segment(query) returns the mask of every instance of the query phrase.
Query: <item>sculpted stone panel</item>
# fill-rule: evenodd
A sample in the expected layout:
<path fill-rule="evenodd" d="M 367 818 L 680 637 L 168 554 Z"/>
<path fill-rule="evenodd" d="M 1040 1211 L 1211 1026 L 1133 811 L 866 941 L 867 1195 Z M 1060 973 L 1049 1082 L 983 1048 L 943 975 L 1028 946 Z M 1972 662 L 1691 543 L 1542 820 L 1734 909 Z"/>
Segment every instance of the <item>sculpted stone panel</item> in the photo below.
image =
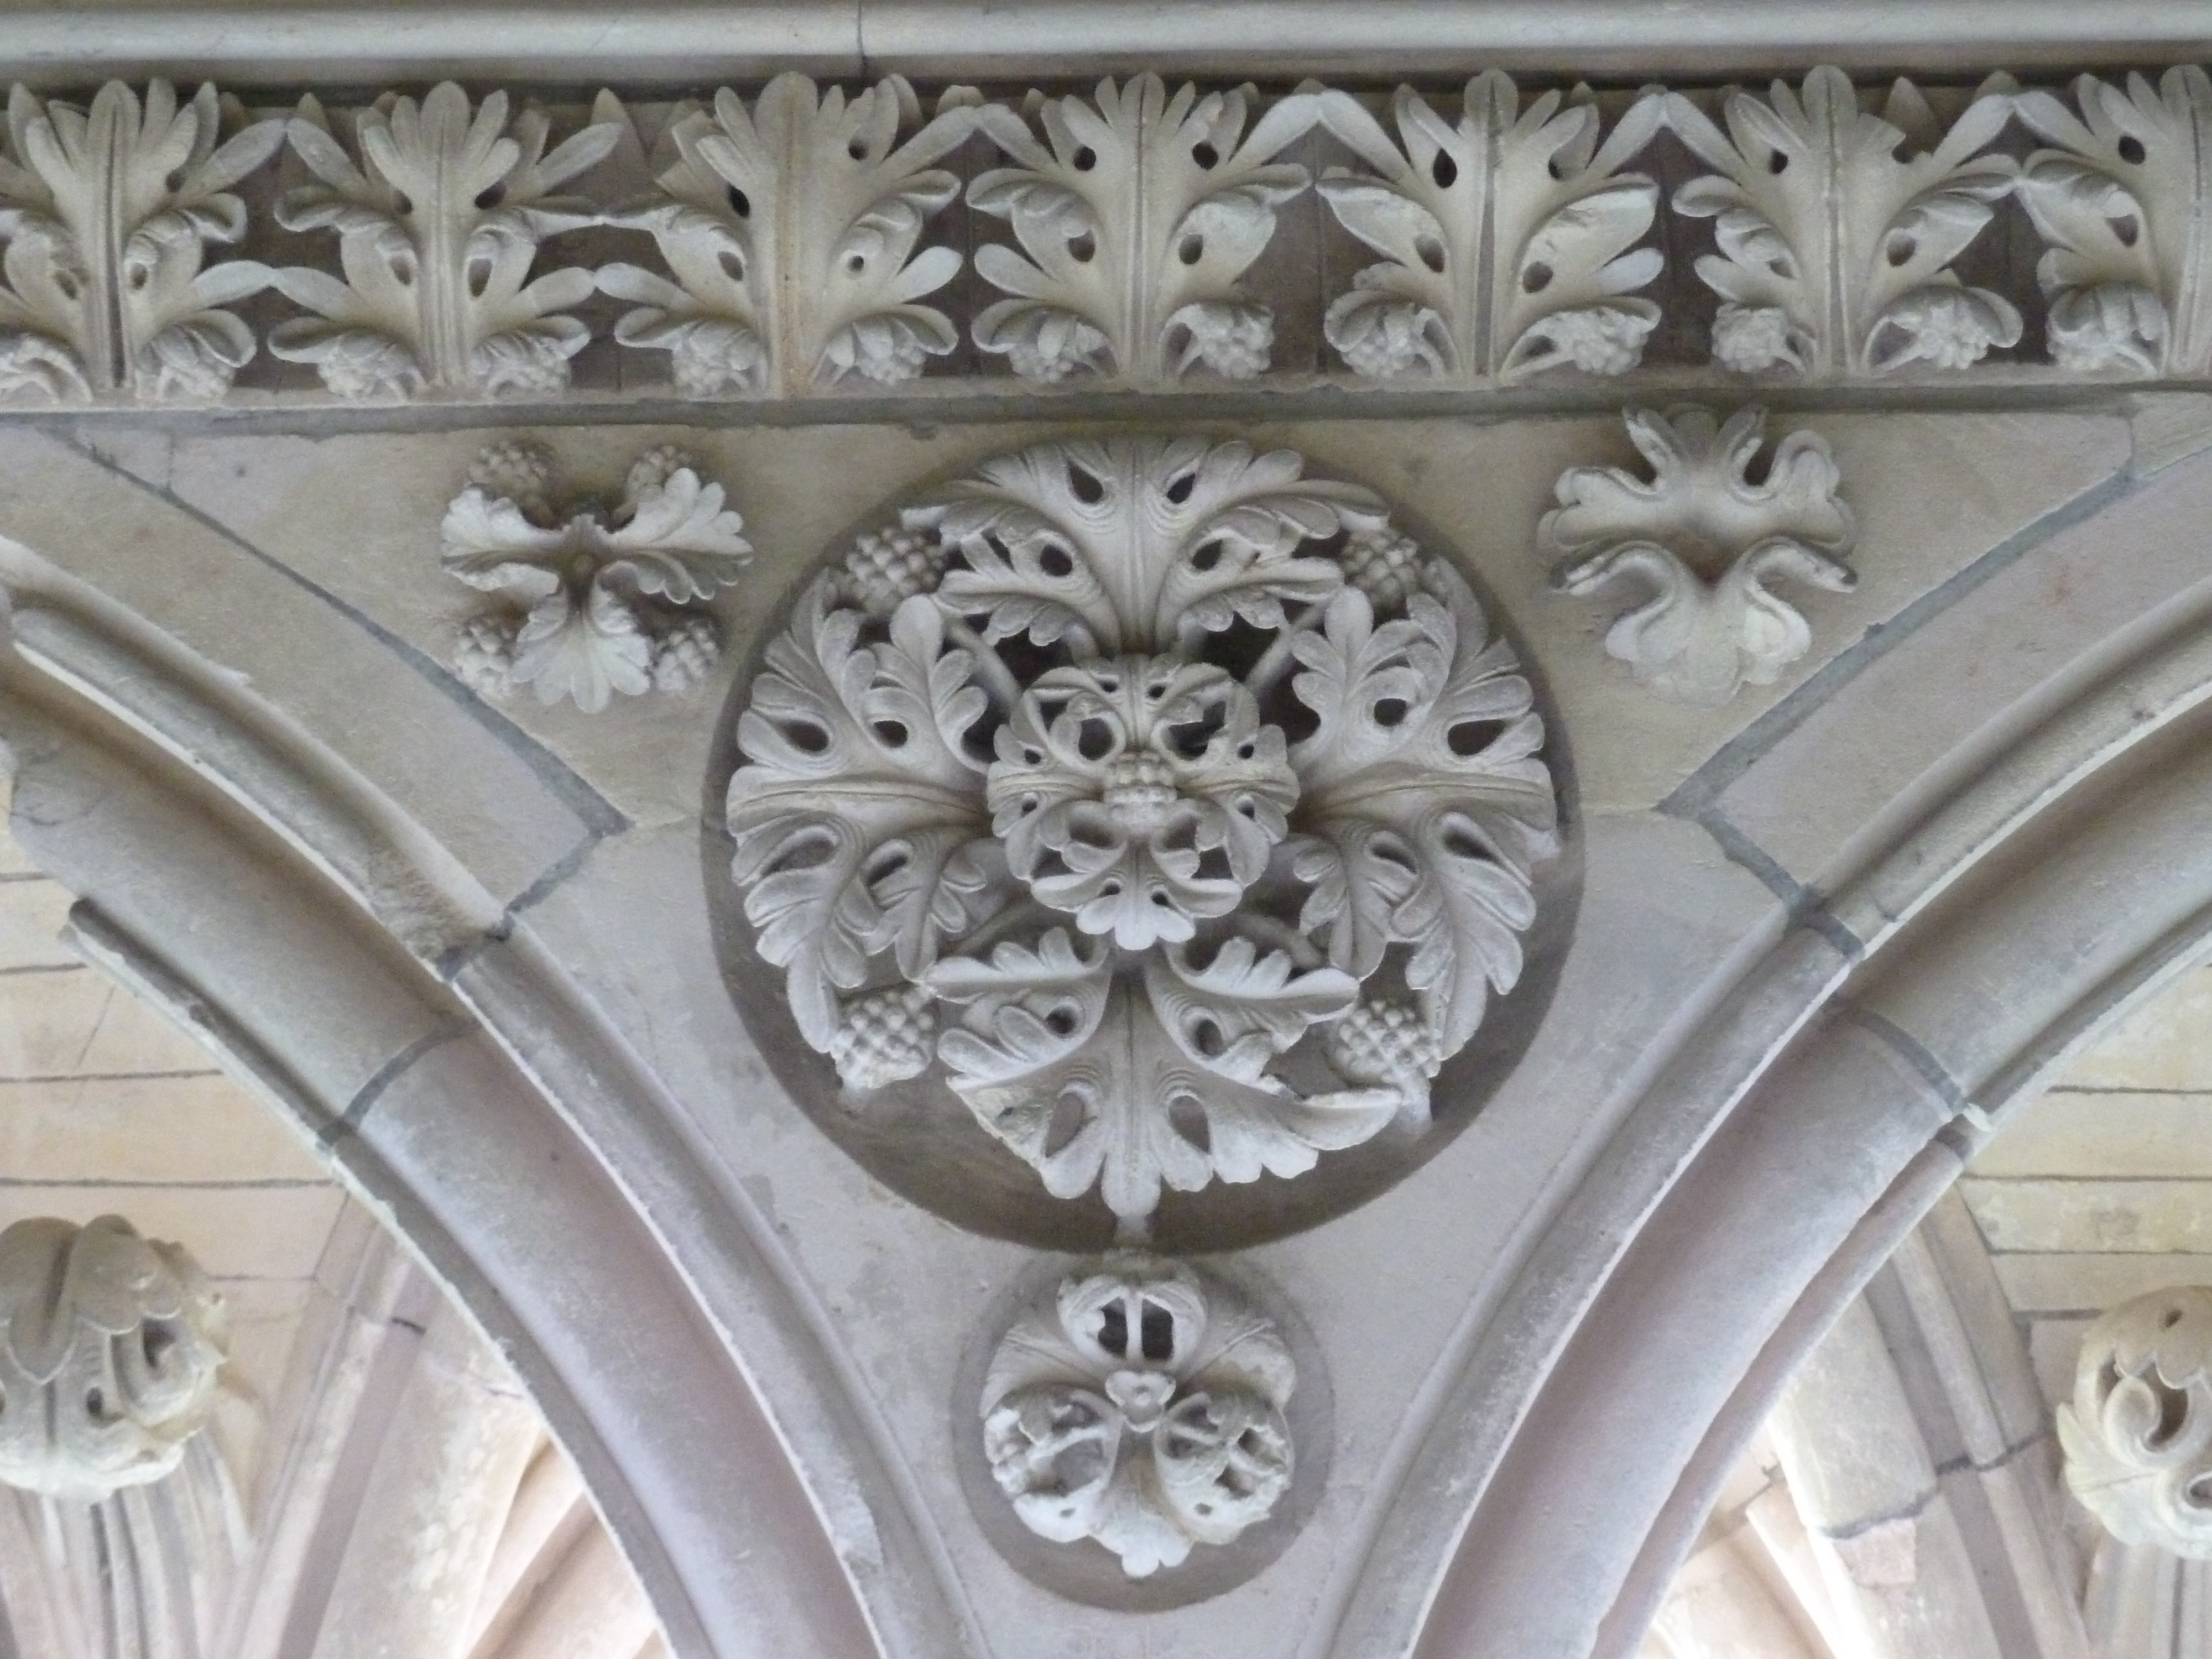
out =
<path fill-rule="evenodd" d="M 1178 437 L 1047 443 L 1005 457 L 859 538 L 842 566 L 811 584 L 744 696 L 726 810 L 751 949 L 782 972 L 790 1018 L 806 1045 L 834 1060 L 848 1114 L 896 1120 L 900 1085 L 954 1091 L 980 1127 L 1062 1200 L 1098 1191 L 1124 1238 L 1146 1237 L 1165 1194 L 1299 1175 L 1391 1129 L 1408 1145 L 1427 1128 L 1431 1081 L 1516 984 L 1559 842 L 1557 804 L 1533 687 L 1462 576 L 1395 527 L 1382 501 L 1357 485 L 1308 477 L 1297 454 Z"/>
<path fill-rule="evenodd" d="M 122 1218 L 108 1215 L 82 1227 L 51 1218 L 21 1221 L 0 1234 L 0 1483 L 53 1496 L 91 1502 L 174 1471 L 216 1406 L 226 1346 L 222 1304 L 191 1256 L 177 1245 L 144 1240 Z"/>
<path fill-rule="evenodd" d="M 2041 305 L 2040 349 L 2067 372 L 2142 379 L 2198 376 L 2212 355 L 2202 253 L 2191 235 L 2212 191 L 2195 138 L 2212 103 L 2212 78 L 2187 65 L 2162 77 L 2024 90 L 1999 76 L 1972 94 L 1895 82 L 1876 110 L 1840 70 L 1817 68 L 1798 84 L 1596 94 L 1583 85 L 1524 94 L 1503 73 L 1384 97 L 1309 83 L 1279 95 L 1135 76 L 1013 104 L 954 85 L 923 101 L 899 76 L 849 93 L 786 73 L 749 97 L 724 88 L 706 106 L 617 99 L 548 109 L 457 87 L 249 111 L 208 87 L 183 102 L 167 82 L 106 85 L 82 104 L 15 89 L 0 164 L 0 389 L 31 400 L 219 400 L 239 390 L 310 398 L 284 363 L 313 364 L 326 394 L 348 400 L 564 396 L 581 374 L 595 394 L 793 398 L 963 377 L 971 396 L 1016 378 L 1031 386 L 1185 389 L 1263 376 L 1498 386 L 1541 375 L 1627 375 L 1648 366 L 1818 381 L 2021 374 L 2027 308 Z M 2032 279 L 2003 257 L 1999 218 L 2049 248 Z M 1707 170 L 1662 191 L 1683 151 Z M 595 336 L 629 347 L 578 367 Z M 252 257 L 205 263 L 210 247 L 239 244 Z M 1711 243 L 1670 270 L 1666 248 Z"/>

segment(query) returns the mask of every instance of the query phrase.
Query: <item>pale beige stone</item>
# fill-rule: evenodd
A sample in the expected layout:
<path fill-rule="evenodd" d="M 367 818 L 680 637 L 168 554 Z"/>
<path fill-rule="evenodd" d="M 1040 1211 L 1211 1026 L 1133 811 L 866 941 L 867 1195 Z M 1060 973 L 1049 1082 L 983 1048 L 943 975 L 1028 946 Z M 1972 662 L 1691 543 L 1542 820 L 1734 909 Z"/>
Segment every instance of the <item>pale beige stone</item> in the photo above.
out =
<path fill-rule="evenodd" d="M 2130 419 L 2135 444 L 2135 471 L 2146 476 L 2212 448 L 2212 396 L 2198 392 L 2154 391 L 2139 393 L 2133 400 Z"/>
<path fill-rule="evenodd" d="M 102 1214 L 118 1213 L 131 1220 L 143 1236 L 184 1244 L 212 1279 L 300 1279 L 310 1273 L 345 1198 L 335 1184 L 210 1188 L 101 1182 L 73 1185 L 24 1184 L 0 1187 L 0 1228 L 32 1217 L 55 1217 L 82 1224 Z"/>
<path fill-rule="evenodd" d="M 2212 1255 L 2148 1255 L 2108 1252 L 2024 1254 L 1997 1258 L 1995 1267 L 2014 1309 L 2023 1314 L 2057 1313 L 2094 1314 L 2140 1294 L 2180 1285 L 2212 1284 Z"/>
<path fill-rule="evenodd" d="M 74 896 L 58 884 L 36 876 L 21 876 L 0 881 L 0 973 L 17 969 L 79 965 L 80 960 L 59 938 Z"/>
<path fill-rule="evenodd" d="M 0 1081 L 0 1173 L 17 1182 L 70 1179 L 95 1170 L 106 1179 L 138 1182 L 277 1181 L 324 1184 L 330 1172 L 300 1133 L 230 1079 L 219 1073 L 202 1076 L 77 1079 L 28 1083 Z"/>
<path fill-rule="evenodd" d="M 217 1068 L 207 1050 L 161 1013 L 132 998 L 97 970 L 78 964 L 0 975 L 0 1079 L 52 1078 L 87 1073 L 106 1076 L 149 1073 L 212 1073 Z"/>
<path fill-rule="evenodd" d="M 1966 1180 L 1960 1188 L 1993 1251 L 2147 1252 L 2212 1252 L 2212 1182 L 2142 1181 Z"/>
<path fill-rule="evenodd" d="M 1984 1177 L 2034 1176 L 2212 1178 L 2212 1094 L 2151 1093 L 2081 1094 L 2058 1090 L 2023 1103 L 1973 1159 L 1972 1173 Z"/>
<path fill-rule="evenodd" d="M 229 1363 L 225 1374 L 226 1382 L 265 1413 L 283 1385 L 294 1341 L 313 1285 L 305 1279 L 232 1279 L 221 1285 L 229 1330 Z"/>
<path fill-rule="evenodd" d="M 2212 967 L 2191 972 L 2124 1018 L 2069 1066 L 2059 1086 L 2212 1091 Z"/>

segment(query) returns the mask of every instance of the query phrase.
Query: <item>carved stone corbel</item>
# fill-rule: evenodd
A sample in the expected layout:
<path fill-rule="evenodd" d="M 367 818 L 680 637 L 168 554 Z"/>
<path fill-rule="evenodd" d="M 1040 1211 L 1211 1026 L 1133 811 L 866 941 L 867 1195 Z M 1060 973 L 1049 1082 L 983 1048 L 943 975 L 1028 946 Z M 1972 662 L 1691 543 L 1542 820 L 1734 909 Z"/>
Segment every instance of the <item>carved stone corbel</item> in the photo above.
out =
<path fill-rule="evenodd" d="M 2057 1407 L 2057 1422 L 2069 1489 L 2113 1535 L 2124 1543 L 2154 1547 L 2191 1559 L 2212 1559 L 2212 1288 L 2191 1286 L 2151 1292 L 2106 1312 L 2084 1333 L 2072 1400 Z"/>
<path fill-rule="evenodd" d="M 55 1497 L 91 1502 L 173 1472 L 216 1405 L 226 1344 L 222 1304 L 190 1255 L 177 1245 L 143 1239 L 122 1218 L 107 1215 L 81 1227 L 57 1219 L 21 1220 L 0 1233 L 0 1483 Z"/>

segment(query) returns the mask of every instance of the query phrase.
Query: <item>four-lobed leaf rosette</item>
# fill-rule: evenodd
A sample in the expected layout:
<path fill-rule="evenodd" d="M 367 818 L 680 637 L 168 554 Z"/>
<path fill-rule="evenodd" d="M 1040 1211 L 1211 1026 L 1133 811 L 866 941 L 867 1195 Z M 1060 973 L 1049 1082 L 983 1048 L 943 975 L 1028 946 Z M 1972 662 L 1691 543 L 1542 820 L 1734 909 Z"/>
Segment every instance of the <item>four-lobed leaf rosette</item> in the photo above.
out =
<path fill-rule="evenodd" d="M 1836 494 L 1841 478 L 1826 440 L 1809 431 L 1792 431 L 1775 446 L 1756 482 L 1753 476 L 1765 438 L 1765 410 L 1753 405 L 1723 422 L 1698 405 L 1682 405 L 1665 411 L 1632 408 L 1624 416 L 1629 435 L 1652 470 L 1648 481 L 1615 466 L 1573 466 L 1558 480 L 1556 506 L 1539 524 L 1538 547 L 1551 559 L 1554 589 L 1578 598 L 1620 586 L 1644 590 L 1642 602 L 1616 617 L 1604 635 L 1607 653 L 1628 665 L 1640 681 L 1666 696 L 1707 705 L 1726 702 L 1744 684 L 1769 685 L 1811 647 L 1811 627 L 1803 614 L 1775 588 L 1786 580 L 1841 592 L 1856 586 L 1857 575 L 1845 562 L 1856 538 L 1855 516 Z"/>
<path fill-rule="evenodd" d="M 1066 1199 L 1097 1188 L 1127 1233 L 1142 1233 L 1166 1190 L 1299 1174 L 1399 1120 L 1425 1121 L 1430 1079 L 1519 977 L 1537 867 L 1557 850 L 1556 804 L 1530 686 L 1461 577 L 1398 533 L 1367 490 L 1307 477 L 1297 454 L 1183 438 L 1046 443 L 1002 458 L 858 544 L 842 569 L 819 578 L 768 652 L 736 732 L 744 758 L 727 791 L 735 873 L 760 955 L 781 969 L 798 1029 L 858 1092 L 939 1069 L 981 1125 Z"/>
<path fill-rule="evenodd" d="M 468 484 L 448 507 L 442 527 L 444 568 L 462 581 L 507 601 L 464 623 L 455 666 L 463 680 L 487 695 L 503 696 L 526 684 L 542 705 L 569 698 L 586 714 L 604 709 L 613 696 L 682 690 L 704 678 L 719 655 L 720 635 L 704 603 L 738 579 L 752 556 L 738 514 L 726 506 L 722 486 L 702 480 L 692 459 L 665 445 L 648 452 L 630 467 L 621 500 L 611 507 L 587 500 L 557 511 L 549 499 L 552 456 L 533 443 L 507 443 L 486 449 L 471 469 Z"/>

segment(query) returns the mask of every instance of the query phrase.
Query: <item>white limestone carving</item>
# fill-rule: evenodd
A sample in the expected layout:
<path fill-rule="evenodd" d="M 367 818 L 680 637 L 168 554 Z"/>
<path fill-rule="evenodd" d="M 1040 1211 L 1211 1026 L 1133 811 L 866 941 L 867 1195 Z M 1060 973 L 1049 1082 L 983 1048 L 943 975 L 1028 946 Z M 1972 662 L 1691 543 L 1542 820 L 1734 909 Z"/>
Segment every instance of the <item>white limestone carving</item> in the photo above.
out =
<path fill-rule="evenodd" d="M 1781 367 L 1808 375 L 1875 375 L 1916 363 L 1959 370 L 2021 337 L 2020 312 L 2001 294 L 1963 284 L 1951 268 L 2012 189 L 2020 169 L 2010 157 L 1984 153 L 2011 118 L 2011 97 L 1994 89 L 1978 96 L 1945 133 L 1912 83 L 1897 81 L 1880 116 L 1862 110 L 1850 81 L 1839 69 L 1820 68 L 1798 89 L 1776 81 L 1765 102 L 1733 88 L 1720 96 L 1726 132 L 1686 97 L 1673 92 L 1664 100 L 1668 122 L 1698 158 L 1717 171 L 1682 185 L 1673 200 L 1678 213 L 1714 219 L 1717 253 L 1699 258 L 1696 272 L 1723 301 L 1713 329 L 1714 357 L 1725 368 L 1746 374 Z"/>
<path fill-rule="evenodd" d="M 719 655 L 720 635 L 703 604 L 738 579 L 752 556 L 739 514 L 726 507 L 722 486 L 703 481 L 691 459 L 668 446 L 647 453 L 629 470 L 622 499 L 611 508 L 589 500 L 557 510 L 550 501 L 551 458 L 541 447 L 514 442 L 485 450 L 447 512 L 442 528 L 444 568 L 458 578 L 508 602 L 463 624 L 456 669 L 474 687 L 495 696 L 527 684 L 543 705 L 569 697 L 587 714 L 605 708 L 612 696 L 681 690 L 705 678 Z"/>
<path fill-rule="evenodd" d="M 146 399 L 219 398 L 257 348 L 252 331 L 228 307 L 264 289 L 272 276 L 266 266 L 246 259 L 204 265 L 207 247 L 238 242 L 246 228 L 246 209 L 231 187 L 268 160 L 283 140 L 278 123 L 246 123 L 235 100 L 221 100 L 211 84 L 180 106 L 169 82 L 154 80 L 142 100 L 125 83 L 108 82 L 84 108 L 14 87 L 9 100 L 6 153 L 0 155 L 0 240 L 7 243 L 0 295 L 0 391 L 33 390 L 60 400 L 119 392 Z"/>
<path fill-rule="evenodd" d="M 286 267 L 273 274 L 280 292 L 316 315 L 278 324 L 269 342 L 276 357 L 314 363 L 329 390 L 344 398 L 407 396 L 422 391 L 553 393 L 568 386 L 570 361 L 590 337 L 586 324 L 567 313 L 595 291 L 591 272 L 570 266 L 530 276 L 541 242 L 550 234 L 597 222 L 599 210 L 586 200 L 552 193 L 609 154 L 621 133 L 613 123 L 596 122 L 548 152 L 549 122 L 542 112 L 528 108 L 509 123 L 507 94 L 494 91 L 472 112 L 463 89 L 448 81 L 422 100 L 389 95 L 353 116 L 360 165 L 333 135 L 322 106 L 310 95 L 286 128 L 292 148 L 317 181 L 287 191 L 276 208 L 278 222 L 293 230 L 329 230 L 337 236 L 342 278 L 309 267 Z"/>
<path fill-rule="evenodd" d="M 1370 174 L 1332 167 L 1316 185 L 1340 223 L 1386 261 L 1358 272 L 1352 289 L 1333 301 L 1325 317 L 1326 337 L 1358 374 L 1380 378 L 1426 374 L 1515 381 L 1563 366 L 1608 375 L 1634 368 L 1661 313 L 1652 300 L 1636 296 L 1663 268 L 1657 249 L 1634 246 L 1652 228 L 1660 193 L 1650 178 L 1621 171 L 1661 127 L 1662 102 L 1656 94 L 1638 99 L 1600 144 L 1601 118 L 1587 88 L 1544 93 L 1522 112 L 1516 88 L 1506 75 L 1491 70 L 1467 82 L 1459 121 L 1451 125 L 1410 88 L 1400 87 L 1392 105 L 1395 142 L 1361 102 L 1340 90 L 1319 94 L 1320 119 L 1373 170 Z"/>
<path fill-rule="evenodd" d="M 645 201 L 615 210 L 608 222 L 652 233 L 676 281 L 627 263 L 601 268 L 599 286 L 635 306 L 615 329 L 624 345 L 670 351 L 678 389 L 696 397 L 770 386 L 793 393 L 854 377 L 886 386 L 909 380 L 957 343 L 957 329 L 941 311 L 916 302 L 952 281 L 962 258 L 947 246 L 915 251 L 928 220 L 958 196 L 959 179 L 935 165 L 973 131 L 972 91 L 951 88 L 926 125 L 910 85 L 896 76 L 848 100 L 840 88 L 822 94 L 808 78 L 788 72 L 772 80 L 749 106 L 726 88 L 716 94 L 712 112 L 683 108 L 659 137 L 657 191 Z"/>
<path fill-rule="evenodd" d="M 2021 202 L 2051 248 L 2039 265 L 2039 283 L 2049 302 L 2047 332 L 2051 355 L 2063 368 L 2093 372 L 2118 368 L 2144 374 L 2198 375 L 2212 365 L 2212 293 L 2202 230 L 2212 177 L 2205 145 L 2212 132 L 2212 81 L 2200 67 L 2187 64 L 2167 70 L 2155 88 L 2142 74 L 2130 76 L 2124 89 L 2086 75 L 2073 83 L 2079 115 L 2049 91 L 2025 92 L 2015 100 L 2022 123 L 2052 146 L 2028 156 L 2018 187 Z"/>
<path fill-rule="evenodd" d="M 82 1227 L 55 1218 L 25 1219 L 0 1232 L 0 1484 L 87 1503 L 162 1478 L 175 1468 L 216 1406 L 227 1345 L 222 1303 L 190 1255 L 178 1245 L 143 1239 L 119 1217 L 106 1215 Z"/>
<path fill-rule="evenodd" d="M 1187 83 L 1170 97 L 1159 76 L 1146 73 L 1122 83 L 1102 81 L 1094 99 L 1032 95 L 1029 106 L 1044 131 L 1043 143 L 1015 111 L 988 104 L 977 112 L 981 128 L 1016 165 L 982 174 L 969 186 L 969 199 L 979 211 L 1008 221 L 1023 252 L 994 243 L 976 249 L 977 271 L 1007 295 L 977 315 L 973 337 L 983 350 L 1006 356 L 1022 379 L 1052 383 L 1078 371 L 1146 383 L 1170 381 L 1200 366 L 1224 379 L 1250 379 L 1267 368 L 1274 335 L 1272 313 L 1243 296 L 1237 282 L 1270 243 L 1278 206 L 1307 188 L 1307 170 L 1273 158 L 1313 125 L 1317 105 L 1308 94 L 1280 99 L 1245 133 L 1250 89 L 1201 94 Z"/>
<path fill-rule="evenodd" d="M 1840 592 L 1856 585 L 1856 574 L 1843 562 L 1856 538 L 1853 514 L 1836 494 L 1840 477 L 1826 441 L 1810 431 L 1793 431 L 1776 446 L 1762 480 L 1753 484 L 1747 475 L 1764 440 L 1765 410 L 1746 407 L 1722 425 L 1704 408 L 1686 404 L 1664 412 L 1631 409 L 1625 416 L 1630 437 L 1652 467 L 1649 481 L 1616 467 L 1571 467 L 1558 481 L 1558 502 L 1539 525 L 1539 547 L 1554 563 L 1553 586 L 1580 598 L 1627 580 L 1648 589 L 1649 598 L 1611 623 L 1605 648 L 1654 690 L 1694 702 L 1723 702 L 1743 684 L 1768 684 L 1810 647 L 1810 625 L 1771 586 L 1786 579 Z"/>
<path fill-rule="evenodd" d="M 1298 456 L 1186 438 L 1046 444 L 991 462 L 974 478 L 861 541 L 842 571 L 819 580 L 768 654 L 737 731 L 745 761 L 730 781 L 726 818 L 759 952 L 781 969 L 799 1032 L 860 1091 L 941 1067 L 981 1123 L 1066 1199 L 1098 1187 L 1127 1233 L 1140 1235 L 1164 1189 L 1298 1175 L 1402 1115 L 1425 1121 L 1429 1079 L 1517 979 L 1534 907 L 1530 872 L 1555 849 L 1555 804 L 1529 686 L 1457 574 L 1396 532 L 1366 490 L 1305 477 Z"/>
<path fill-rule="evenodd" d="M 2069 1486 L 2087 1508 L 2123 1543 L 2154 1547 L 2191 1559 L 2212 1559 L 2212 1288 L 2190 1286 L 2151 1292 L 2107 1311 L 2084 1334 L 2071 1401 L 2059 1404 L 2057 1419 Z"/>
<path fill-rule="evenodd" d="M 1030 1308 L 1002 1340 L 989 1367 L 981 1403 L 986 1451 L 995 1480 L 1029 1530 L 1059 1543 L 1093 1540 L 1115 1553 L 1131 1578 L 1182 1564 L 1196 1544 L 1228 1544 L 1271 1514 L 1291 1484 L 1295 1450 L 1284 1413 L 1296 1385 L 1296 1366 L 1276 1327 L 1218 1283 L 1203 1281 L 1188 1267 L 1144 1255 L 1121 1253 L 1061 1282 L 1051 1305 Z"/>

